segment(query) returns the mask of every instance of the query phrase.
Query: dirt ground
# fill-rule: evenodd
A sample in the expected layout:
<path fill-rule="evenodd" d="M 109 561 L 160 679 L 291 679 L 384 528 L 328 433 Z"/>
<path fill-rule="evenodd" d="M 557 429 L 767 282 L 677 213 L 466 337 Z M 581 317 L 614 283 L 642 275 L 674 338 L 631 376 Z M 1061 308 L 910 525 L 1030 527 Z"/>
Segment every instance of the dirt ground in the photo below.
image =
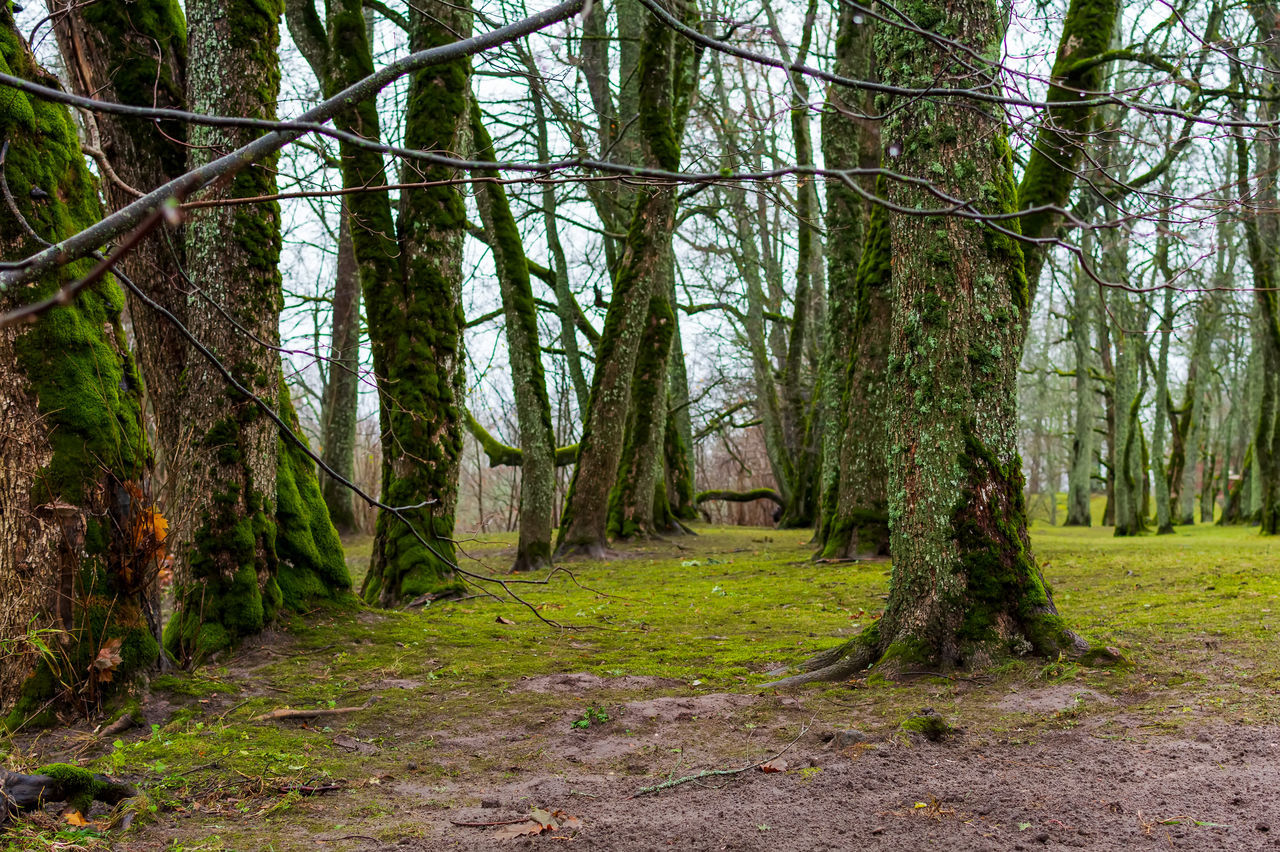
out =
<path fill-rule="evenodd" d="M 726 675 L 709 684 L 681 672 L 670 660 L 693 635 L 661 645 L 656 631 L 625 634 L 621 650 L 581 633 L 550 639 L 540 625 L 504 646 L 479 635 L 482 628 L 513 631 L 479 603 L 445 612 L 393 614 L 368 611 L 265 637 L 219 669 L 150 692 L 141 704 L 147 723 L 106 742 L 83 725 L 15 738 L 9 765 L 71 759 L 140 782 L 149 792 L 132 825 L 77 839 L 36 833 L 8 837 L 9 849 L 226 850 L 437 850 L 441 849 L 768 850 L 1270 849 L 1280 847 L 1280 691 L 1269 632 L 1245 644 L 1157 624 L 1168 644 L 1130 652 L 1140 664 L 1128 672 L 1099 672 L 1035 663 L 979 675 L 927 673 L 896 684 L 868 680 L 780 693 L 757 686 L 778 650 L 764 651 L 755 675 Z M 730 640 L 711 605 L 735 606 L 729 581 L 717 574 L 706 612 L 693 608 L 702 642 Z M 900 720 L 929 707 L 957 729 L 939 742 L 902 730 Z M 349 711 L 310 719 L 259 720 L 271 708 L 307 704 Z M 652 673 L 612 661 L 625 652 L 644 654 Z M 679 595 L 670 587 L 656 595 L 677 615 Z M 1266 590 L 1255 594 L 1260 614 L 1272 611 Z M 487 656 L 463 659 L 461 654 L 483 642 Z M 1064 567 L 1062 588 L 1084 589 Z M 814 643 L 787 635 L 776 648 Z M 1087 622 L 1093 602 L 1084 598 L 1076 611 Z M 410 637 L 428 630 L 422 653 Z M 792 559 L 793 571 L 816 570 Z M 676 567 L 696 564 L 685 552 Z M 836 602 L 858 610 L 856 597 Z M 761 578 L 765 592 L 780 581 Z M 1114 607 L 1116 593 L 1098 597 Z"/>

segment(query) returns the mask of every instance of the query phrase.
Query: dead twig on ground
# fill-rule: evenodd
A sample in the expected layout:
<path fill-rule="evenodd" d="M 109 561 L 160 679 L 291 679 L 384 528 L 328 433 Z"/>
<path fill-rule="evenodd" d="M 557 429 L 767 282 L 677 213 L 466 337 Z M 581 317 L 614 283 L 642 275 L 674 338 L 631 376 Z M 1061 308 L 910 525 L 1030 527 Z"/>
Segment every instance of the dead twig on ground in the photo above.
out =
<path fill-rule="evenodd" d="M 370 708 L 378 700 L 378 696 L 373 696 L 362 705 L 337 708 L 309 708 L 305 709 L 281 708 L 260 715 L 254 718 L 254 722 L 294 719 L 305 719 L 339 715 Z"/>
<path fill-rule="evenodd" d="M 704 778 L 734 776 L 760 767 L 779 758 L 793 747 L 809 729 L 809 725 L 802 725 L 797 735 L 780 751 L 772 756 L 740 768 L 732 769 L 720 769 L 704 770 L 693 775 L 668 780 L 662 783 L 642 788 L 631 795 L 631 799 L 655 793 L 691 782 L 699 781 Z"/>

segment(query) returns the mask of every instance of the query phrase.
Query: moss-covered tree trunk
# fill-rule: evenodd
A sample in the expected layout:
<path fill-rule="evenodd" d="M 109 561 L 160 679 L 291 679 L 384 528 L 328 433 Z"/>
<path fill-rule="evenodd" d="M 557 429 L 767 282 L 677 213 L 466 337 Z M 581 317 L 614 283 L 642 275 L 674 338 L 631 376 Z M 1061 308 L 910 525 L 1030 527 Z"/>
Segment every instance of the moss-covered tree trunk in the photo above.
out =
<path fill-rule="evenodd" d="M 321 429 L 321 458 L 336 474 L 349 482 L 353 479 L 358 411 L 360 311 L 360 279 L 346 206 L 344 202 L 340 214 L 339 235 L 332 307 L 331 329 L 327 377 L 322 396 Z M 349 486 L 338 479 L 326 474 L 321 476 L 322 494 L 334 527 L 343 534 L 356 531 L 354 496 Z"/>
<path fill-rule="evenodd" d="M 462 248 L 467 225 L 464 200 L 458 187 L 445 185 L 403 192 L 397 222 L 399 274 L 395 280 L 365 281 L 366 308 L 381 399 L 382 463 L 382 501 L 392 506 L 410 506 L 429 500 L 431 505 L 410 511 L 417 533 L 387 511 L 379 514 L 372 559 L 364 590 L 366 600 L 388 603 L 453 586 L 454 548 L 452 541 L 462 443 L 464 390 L 463 316 L 461 306 Z M 464 58 L 415 72 L 411 80 L 405 122 L 405 145 L 411 148 L 445 152 L 470 150 L 470 60 Z M 410 12 L 410 50 L 416 51 L 468 37 L 472 24 L 469 6 L 440 2 L 415 3 Z M 401 177 L 404 182 L 444 181 L 455 176 L 450 169 L 407 160 Z"/>
<path fill-rule="evenodd" d="M 891 391 L 887 379 L 892 312 L 890 227 L 888 213 L 880 206 L 872 209 L 867 233 L 849 297 L 853 311 L 849 351 L 840 410 L 843 427 L 838 449 L 837 467 L 840 473 L 834 503 L 819 554 L 822 558 L 856 558 L 888 555 L 890 543 L 888 507 L 889 443 L 889 423 L 884 415 Z M 838 272 L 833 264 L 830 274 L 834 280 Z"/>
<path fill-rule="evenodd" d="M 476 177 L 491 179 L 476 185 L 476 201 L 484 227 L 489 231 L 503 309 L 522 454 L 518 545 L 513 571 L 534 570 L 550 565 L 553 505 L 555 494 L 555 443 L 539 341 L 536 308 L 520 233 L 496 170 L 480 170 Z M 472 132 L 477 159 L 489 161 L 497 159 L 493 144 L 482 122 L 479 106 L 473 102 L 471 108 Z"/>
<path fill-rule="evenodd" d="M 1096 286 L 1078 263 L 1075 270 L 1070 319 L 1070 333 L 1074 358 L 1073 429 L 1068 485 L 1066 526 L 1092 526 L 1091 502 L 1097 450 L 1096 434 L 1097 404 L 1093 373 L 1094 363 L 1092 336 Z M 1091 257 L 1092 232 L 1087 230 L 1083 246 L 1086 257 Z"/>
<path fill-rule="evenodd" d="M 1050 105 L 1038 129 L 1017 194 L 1018 209 L 1029 211 L 1020 218 L 1021 231 L 1026 237 L 1038 239 L 1055 236 L 1063 218 L 1057 210 L 1035 208 L 1053 207 L 1060 209 L 1066 206 L 1083 162 L 1093 121 L 1093 110 L 1079 107 L 1079 99 L 1099 90 L 1103 84 L 1108 63 L 1099 59 L 1110 48 L 1119 20 L 1122 0 L 1071 0 L 1064 19 L 1046 98 Z M 1033 303 L 1042 267 L 1049 250 L 1049 245 L 1024 243 L 1025 264 L 1031 298 Z"/>
<path fill-rule="evenodd" d="M 670 186 L 650 186 L 638 191 L 599 347 L 589 409 L 585 418 L 578 461 L 566 500 L 556 547 L 558 556 L 586 555 L 599 557 L 607 552 L 610 491 L 614 488 L 623 454 L 628 412 L 632 410 L 632 388 L 638 357 L 643 347 L 656 288 L 665 287 L 664 273 L 675 214 L 675 193 Z M 670 30 L 650 15 L 646 21 L 638 68 L 640 129 L 644 138 L 646 162 L 671 171 L 679 169 L 680 149 L 672 120 L 674 39 Z M 661 403 L 665 408 L 666 353 L 655 379 Z"/>
<path fill-rule="evenodd" d="M 403 192 L 395 219 L 386 193 L 372 191 L 388 183 L 381 154 L 345 142 L 340 146 L 344 187 L 366 189 L 347 198 L 379 393 L 383 503 L 404 508 L 400 516 L 379 512 L 371 565 L 361 592 L 365 600 L 389 605 L 403 598 L 455 588 L 453 533 L 463 422 L 461 276 L 462 243 L 466 227 L 464 202 L 457 187 L 440 186 Z M 329 95 L 372 73 L 373 65 L 362 4 L 357 0 L 329 2 L 323 22 L 307 0 L 287 1 L 289 31 Z M 470 149 L 470 62 L 463 59 L 417 71 L 410 81 L 404 144 L 418 149 L 451 152 Z M 449 43 L 471 34 L 471 16 L 468 6 L 430 2 L 414 4 L 409 17 L 411 51 Z M 337 126 L 376 141 L 382 136 L 375 102 L 357 103 L 336 118 Z M 402 176 L 405 182 L 439 181 L 456 177 L 450 169 L 409 161 Z"/>
<path fill-rule="evenodd" d="M 1280 141 L 1272 134 L 1261 134 L 1254 144 L 1252 159 L 1246 137 L 1242 134 L 1235 139 L 1238 190 L 1255 200 L 1259 213 L 1244 218 L 1245 237 L 1254 283 L 1260 333 L 1261 363 L 1264 379 L 1259 400 L 1259 414 L 1254 434 L 1255 460 L 1259 473 L 1259 512 L 1261 532 L 1267 535 L 1280 534 L 1280 423 L 1276 376 L 1280 374 L 1280 293 L 1274 292 L 1280 273 L 1275 254 L 1275 245 L 1280 236 L 1280 217 L 1274 212 L 1280 195 L 1274 170 L 1280 163 Z M 1269 72 L 1261 93 L 1263 98 L 1258 107 L 1260 120 L 1272 119 L 1278 113 L 1272 101 L 1280 92 L 1280 10 L 1270 0 L 1254 0 L 1248 7 L 1266 46 L 1264 57 Z M 1229 470 L 1229 449 L 1224 449 L 1223 480 Z M 1202 522 L 1206 522 L 1202 501 Z"/>
<path fill-rule="evenodd" d="M 1030 308 L 1021 250 L 1016 240 L 979 223 L 959 218 L 925 218 L 891 212 L 889 217 L 894 293 L 889 368 L 890 489 L 889 503 L 894 561 L 890 592 L 883 618 L 853 641 L 814 661 L 816 669 L 783 683 L 842 676 L 879 661 L 887 665 L 979 666 L 1003 655 L 1033 652 L 1048 656 L 1084 650 L 1084 643 L 1064 626 L 1030 550 L 1017 439 L 1016 382 L 1024 312 Z M 1013 165 L 1002 114 L 976 103 L 923 99 L 883 102 L 882 138 L 896 171 L 931 182 L 957 197 L 975 198 L 981 212 L 1004 213 L 1014 209 Z M 877 60 L 886 83 L 907 87 L 967 87 L 975 85 L 972 66 L 906 28 L 883 28 L 876 35 Z M 915 7 L 915 21 L 947 22 L 947 35 L 983 56 L 999 57 L 1002 25 L 995 2 L 966 0 L 958 4 L 927 3 Z M 930 194 L 913 184 L 896 183 L 888 193 L 893 203 L 910 208 L 932 205 Z"/>
<path fill-rule="evenodd" d="M 662 484 L 662 498 L 665 503 L 665 487 L 663 450 L 667 426 L 669 360 L 675 331 L 675 317 L 668 295 L 669 285 L 665 275 L 653 284 L 645 330 L 636 359 L 626 434 L 615 485 L 609 496 L 608 535 L 614 538 L 646 537 L 657 533 L 656 521 L 664 520 L 665 513 L 655 513 L 658 487 Z M 660 269 L 668 269 L 669 243 L 655 248 L 664 255 Z"/>
<path fill-rule="evenodd" d="M 197 212 L 192 229 L 158 232 L 142 241 L 120 264 L 141 290 L 193 330 L 244 382 L 270 384 L 267 399 L 275 398 L 281 374 L 279 358 L 234 328 L 220 307 L 271 341 L 277 336 L 279 278 L 273 269 L 278 241 L 278 210 L 246 207 L 234 214 Z M 161 496 L 170 524 L 169 550 L 175 557 L 180 585 L 192 591 L 205 582 L 193 576 L 192 560 L 214 558 L 193 545 L 209 512 L 207 481 L 222 484 L 227 454 L 239 451 L 205 439 L 224 414 L 216 410 L 228 391 L 219 375 L 187 342 L 173 321 L 139 302 L 130 313 L 148 393 L 163 476 L 172 486 Z M 151 0 L 145 3 L 72 5 L 55 19 L 59 45 L 73 86 L 81 94 L 138 105 L 187 108 L 187 25 L 179 5 L 171 0 Z M 260 575 L 260 587 L 283 586 L 285 604 L 298 608 L 346 594 L 351 586 L 340 546 L 323 505 L 312 462 L 291 443 L 282 441 L 271 426 L 255 426 L 260 458 L 275 452 L 279 481 L 263 480 L 254 487 L 265 495 L 260 521 L 282 533 L 265 532 L 259 566 L 286 574 L 271 582 Z M 100 115 L 86 125 L 109 205 L 119 208 L 133 199 L 132 189 L 147 189 L 181 175 L 187 168 L 186 128 L 182 125 Z M 234 27 L 222 20 L 201 26 L 202 52 L 191 74 L 220 77 L 219 63 L 231 62 L 234 76 L 199 97 L 207 109 L 248 108 L 273 116 L 274 21 L 265 21 L 265 7 Z M 275 191 L 270 173 L 260 168 L 241 174 L 227 193 Z M 238 561 L 242 542 L 233 535 L 205 545 L 223 549 L 226 564 Z M 217 28 L 233 39 L 242 39 L 254 55 L 213 56 L 228 46 Z M 205 258 L 195 258 L 190 282 L 186 276 L 188 232 Z M 239 400 L 236 416 L 268 422 L 250 402 Z M 246 622 L 231 630 L 212 628 L 209 636 L 233 638 L 254 629 Z M 193 639 L 201 613 L 196 612 L 174 627 Z M 243 95 L 226 91 L 254 80 L 262 82 L 261 90 Z M 202 139 L 227 143 L 249 137 L 245 133 L 224 137 L 206 134 Z M 221 606 L 201 607 L 212 619 L 220 618 Z M 232 250 L 222 258 L 220 229 Z M 206 602 L 218 597 L 201 588 L 199 597 Z M 193 5 L 193 14 L 208 16 L 210 9 Z M 291 416 L 286 396 L 279 398 L 283 413 Z M 241 66 L 252 58 L 258 70 Z M 246 269 L 247 281 L 233 280 Z"/>
<path fill-rule="evenodd" d="M 868 391 L 851 387 L 851 369 L 865 363 L 865 355 L 854 356 L 855 341 L 865 340 L 864 334 L 854 332 L 860 311 L 858 276 L 869 225 L 870 205 L 840 180 L 826 180 L 827 309 L 823 331 L 822 378 L 826 408 L 823 423 L 822 472 L 820 486 L 821 511 L 817 531 L 819 553 L 828 558 L 845 556 L 849 548 L 849 537 L 836 529 L 841 491 L 860 478 L 847 473 L 842 454 L 846 439 L 854 440 L 849 424 L 849 414 L 871 413 L 862 401 Z M 832 85 L 828 88 L 822 119 L 821 143 L 827 168 L 873 168 L 879 165 L 880 149 L 878 126 L 854 118 L 873 109 L 872 95 Z M 864 80 L 874 79 L 873 22 L 848 4 L 836 3 L 835 73 Z M 869 333 L 887 342 L 887 322 Z M 874 190 L 874 180 L 858 177 L 865 190 Z M 879 476 L 880 503 L 883 507 L 885 476 Z M 887 317 L 887 289 L 879 293 Z M 877 425 L 884 421 L 877 415 L 867 418 Z M 874 380 L 877 374 L 873 369 L 863 375 Z M 877 376 L 882 377 L 884 363 L 881 357 Z M 883 447 L 870 457 L 884 458 Z M 887 515 L 884 519 L 884 539 L 887 545 Z"/>
<path fill-rule="evenodd" d="M 156 572 L 151 506 L 144 489 L 150 463 L 141 417 L 142 383 L 126 346 L 120 315 L 124 302 L 120 288 L 108 277 L 82 290 L 70 304 L 54 307 L 29 322 L 0 328 L 0 589 L 0 712 L 4 727 L 50 721 L 59 697 L 92 706 L 112 687 L 157 660 L 154 613 L 148 593 Z M 0 260 L 16 260 L 91 225 L 100 215 L 96 182 L 85 165 L 69 110 L 10 90 L 0 92 L 0 138 L 8 147 L 3 173 L 21 216 L 34 231 L 31 235 L 6 204 L 0 205 Z M 0 71 L 38 82 L 47 82 L 17 30 L 8 3 L 0 7 Z M 0 293 L 0 314 L 51 296 L 57 289 L 83 277 L 95 264 L 80 260 L 26 286 Z M 117 658 L 108 678 L 88 674 L 101 651 Z"/>
<path fill-rule="evenodd" d="M 275 576 L 275 513 L 278 439 L 275 427 L 254 402 L 230 388 L 213 364 L 191 357 L 185 365 L 183 403 L 193 445 L 199 447 L 207 465 L 174 471 L 175 498 L 192 513 L 191 539 L 182 543 L 187 558 L 176 581 L 179 611 L 166 633 L 166 645 L 183 659 L 199 659 L 263 628 L 283 602 Z M 276 344 L 281 294 L 278 264 L 281 241 L 278 204 L 200 208 L 192 212 L 185 230 L 185 264 L 192 286 L 205 296 L 189 300 L 186 324 L 192 334 L 219 358 L 241 385 L 275 409 L 280 403 L 278 354 L 247 337 Z M 189 108 L 200 113 L 274 118 L 279 82 L 277 58 L 279 8 L 267 3 L 194 0 L 186 5 L 189 24 L 187 86 Z M 257 135 L 252 131 L 194 126 L 189 129 L 189 167 L 197 167 Z M 275 193 L 274 158 L 239 172 L 230 183 L 209 189 L 211 199 L 267 195 Z"/>

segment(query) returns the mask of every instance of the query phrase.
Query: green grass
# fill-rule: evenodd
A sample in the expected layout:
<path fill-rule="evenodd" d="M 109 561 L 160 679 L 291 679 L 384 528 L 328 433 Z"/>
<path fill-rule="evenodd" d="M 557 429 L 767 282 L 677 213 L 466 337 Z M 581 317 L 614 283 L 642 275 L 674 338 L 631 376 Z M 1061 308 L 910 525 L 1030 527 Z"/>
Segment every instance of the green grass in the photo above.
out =
<path fill-rule="evenodd" d="M 150 842 L 159 837 L 192 848 L 294 848 L 281 838 L 343 826 L 358 834 L 420 831 L 366 795 L 305 799 L 281 789 L 342 779 L 347 786 L 407 775 L 450 807 L 463 787 L 479 788 L 523 772 L 592 708 L 612 719 L 578 732 L 585 736 L 620 736 L 619 704 L 642 697 L 754 691 L 771 670 L 838 643 L 872 623 L 888 592 L 889 564 L 813 564 L 806 532 L 704 527 L 699 537 L 643 546 L 611 562 L 570 564 L 545 584 L 513 583 L 525 603 L 483 596 L 406 611 L 328 612 L 286 624 L 272 652 L 252 649 L 195 673 L 155 679 L 152 698 L 175 705 L 165 724 L 129 734 L 89 754 L 88 767 L 141 780 L 148 797 L 132 805 L 140 817 L 125 836 Z M 801 691 L 802 711 L 769 696 L 732 714 L 734 730 L 787 738 L 788 712 L 840 727 L 858 726 L 890 735 L 920 706 L 931 706 L 972 738 L 1014 744 L 1032 740 L 1045 728 L 1097 723 L 1101 736 L 1163 735 L 1198 721 L 1273 723 L 1280 717 L 1280 678 L 1273 667 L 1280 600 L 1279 543 L 1248 528 L 1181 527 L 1177 535 L 1115 539 L 1110 528 L 1068 529 L 1037 526 L 1033 546 L 1065 618 L 1091 641 L 1120 647 L 1135 665 L 1128 669 L 1086 669 L 1066 661 L 1016 660 L 974 679 L 960 672 L 894 683 L 877 676 Z M 670 678 L 670 685 L 646 689 L 609 687 L 589 697 L 519 690 L 523 678 L 568 672 Z M 1086 702 L 1051 713 L 1004 712 L 994 706 L 1011 693 L 1049 687 L 1101 693 L 1114 703 Z M 80 741 L 57 733 L 34 740 L 23 734 L 0 748 L 15 769 L 75 754 Z M 515 536 L 495 535 L 462 543 L 467 569 L 519 581 L 504 574 Z M 374 694 L 380 699 L 368 708 L 303 725 L 252 720 L 278 707 L 359 706 Z M 731 762 L 760 744 L 704 731 L 690 738 Z M 515 734 L 482 749 L 440 741 L 488 730 Z M 9 849 L 37 848 L 52 835 L 22 826 L 10 830 Z M 340 734 L 369 743 L 377 753 L 353 754 L 332 742 Z M 369 553 L 367 539 L 349 550 L 353 563 Z"/>

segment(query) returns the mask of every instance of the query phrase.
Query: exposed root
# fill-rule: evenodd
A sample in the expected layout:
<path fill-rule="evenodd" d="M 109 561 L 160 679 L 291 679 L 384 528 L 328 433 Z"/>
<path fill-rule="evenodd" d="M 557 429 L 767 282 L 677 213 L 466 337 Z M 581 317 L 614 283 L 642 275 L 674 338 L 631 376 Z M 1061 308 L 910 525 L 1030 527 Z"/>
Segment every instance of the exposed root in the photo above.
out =
<path fill-rule="evenodd" d="M 882 650 L 878 636 L 869 636 L 865 632 L 841 646 L 813 657 L 801 664 L 805 671 L 795 675 L 760 685 L 761 689 L 774 689 L 789 688 L 813 682 L 831 682 L 845 680 L 873 665 L 880 657 Z"/>

